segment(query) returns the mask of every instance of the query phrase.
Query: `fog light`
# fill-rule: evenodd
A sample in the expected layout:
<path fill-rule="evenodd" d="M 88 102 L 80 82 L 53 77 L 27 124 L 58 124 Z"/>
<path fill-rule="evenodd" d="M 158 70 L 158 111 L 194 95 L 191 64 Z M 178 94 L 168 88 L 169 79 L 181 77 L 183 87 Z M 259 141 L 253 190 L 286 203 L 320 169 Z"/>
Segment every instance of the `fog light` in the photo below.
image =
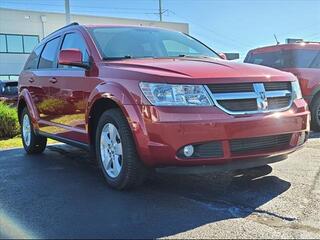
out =
<path fill-rule="evenodd" d="M 192 145 L 188 145 L 183 148 L 183 152 L 186 157 L 191 157 L 193 155 L 194 151 L 194 147 Z"/>

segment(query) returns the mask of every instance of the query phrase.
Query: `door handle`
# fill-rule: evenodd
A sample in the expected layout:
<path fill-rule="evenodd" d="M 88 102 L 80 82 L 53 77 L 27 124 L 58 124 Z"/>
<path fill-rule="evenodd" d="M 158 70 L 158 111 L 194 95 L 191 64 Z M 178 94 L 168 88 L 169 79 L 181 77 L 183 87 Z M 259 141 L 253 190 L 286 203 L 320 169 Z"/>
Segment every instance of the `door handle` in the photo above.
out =
<path fill-rule="evenodd" d="M 32 77 L 27 80 L 31 83 L 33 83 L 35 81 L 34 78 L 32 78 Z"/>
<path fill-rule="evenodd" d="M 58 80 L 54 77 L 52 77 L 52 79 L 51 77 L 49 81 L 52 83 L 56 83 L 57 81 Z"/>

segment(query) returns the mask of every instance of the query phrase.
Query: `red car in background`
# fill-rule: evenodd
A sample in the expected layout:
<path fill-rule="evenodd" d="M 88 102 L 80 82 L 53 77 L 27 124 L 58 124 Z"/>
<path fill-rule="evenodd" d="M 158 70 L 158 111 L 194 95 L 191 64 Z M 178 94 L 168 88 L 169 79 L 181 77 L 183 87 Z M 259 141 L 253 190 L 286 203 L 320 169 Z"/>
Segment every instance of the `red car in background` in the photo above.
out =
<path fill-rule="evenodd" d="M 31 54 L 19 78 L 19 97 L 18 112 L 21 125 L 24 148 L 28 154 L 41 153 L 46 148 L 47 137 L 92 151 L 96 155 L 108 184 L 115 189 L 125 189 L 141 183 L 149 169 L 173 170 L 197 173 L 210 172 L 220 169 L 229 170 L 252 168 L 282 160 L 290 153 L 302 146 L 307 139 L 309 128 L 309 113 L 306 102 L 302 97 L 297 78 L 292 74 L 261 66 L 233 62 L 224 60 L 215 52 L 200 42 L 183 33 L 156 28 L 125 26 L 84 26 L 74 23 L 55 32 L 43 39 Z"/>
<path fill-rule="evenodd" d="M 298 77 L 304 99 L 308 102 L 311 112 L 312 117 L 311 124 L 312 129 L 316 131 L 320 131 L 320 42 L 300 42 L 296 43 L 282 44 L 254 49 L 249 51 L 244 61 L 246 63 L 250 63 L 262 65 L 290 72 Z"/>

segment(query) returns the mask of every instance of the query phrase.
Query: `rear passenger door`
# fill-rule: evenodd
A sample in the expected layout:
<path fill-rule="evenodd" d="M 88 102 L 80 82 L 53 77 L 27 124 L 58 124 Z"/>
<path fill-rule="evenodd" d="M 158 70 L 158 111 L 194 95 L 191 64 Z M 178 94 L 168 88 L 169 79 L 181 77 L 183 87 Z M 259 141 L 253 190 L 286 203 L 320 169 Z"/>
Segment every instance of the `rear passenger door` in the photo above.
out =
<path fill-rule="evenodd" d="M 41 53 L 37 69 L 33 71 L 33 76 L 30 77 L 31 81 L 32 81 L 31 86 L 33 97 L 38 112 L 40 116 L 39 126 L 40 130 L 44 127 L 49 125 L 50 120 L 55 113 L 56 102 L 53 101 L 50 96 L 50 93 L 52 85 L 51 80 L 54 75 L 55 70 L 56 66 L 56 55 L 59 47 L 60 41 L 60 37 L 57 37 L 50 40 L 45 44 L 43 49 Z"/>

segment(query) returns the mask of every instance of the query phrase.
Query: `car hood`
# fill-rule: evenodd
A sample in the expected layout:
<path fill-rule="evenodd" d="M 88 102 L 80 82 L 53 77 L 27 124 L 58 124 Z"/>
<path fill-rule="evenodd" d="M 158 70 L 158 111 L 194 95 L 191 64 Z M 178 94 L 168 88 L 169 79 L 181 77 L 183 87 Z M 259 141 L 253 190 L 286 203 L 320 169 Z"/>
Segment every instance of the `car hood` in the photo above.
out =
<path fill-rule="evenodd" d="M 168 81 L 174 79 L 177 81 L 181 80 L 186 81 L 191 80 L 204 81 L 208 82 L 209 79 L 221 79 L 224 83 L 229 81 L 233 82 L 238 80 L 241 81 L 286 81 L 295 79 L 291 73 L 284 72 L 271 68 L 258 65 L 234 62 L 226 60 L 213 59 L 181 58 L 174 58 L 172 59 L 132 59 L 117 61 L 111 61 L 103 63 L 109 68 L 127 72 L 135 72 L 136 74 L 151 75 L 159 77 L 163 77 Z"/>

